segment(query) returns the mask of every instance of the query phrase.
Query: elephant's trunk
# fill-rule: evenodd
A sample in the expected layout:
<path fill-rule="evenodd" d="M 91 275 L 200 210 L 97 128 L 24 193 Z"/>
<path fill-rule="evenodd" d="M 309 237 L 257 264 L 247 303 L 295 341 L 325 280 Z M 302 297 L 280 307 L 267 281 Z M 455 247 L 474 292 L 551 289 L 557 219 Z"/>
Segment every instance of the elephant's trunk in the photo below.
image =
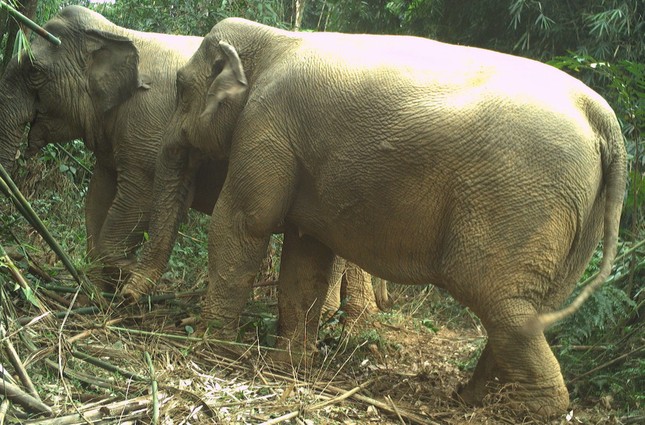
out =
<path fill-rule="evenodd" d="M 25 82 L 16 59 L 14 58 L 10 63 L 0 81 L 0 164 L 9 172 L 11 172 L 18 154 L 18 150 L 25 131 L 25 126 L 34 119 L 35 113 L 35 97 L 28 88 Z"/>

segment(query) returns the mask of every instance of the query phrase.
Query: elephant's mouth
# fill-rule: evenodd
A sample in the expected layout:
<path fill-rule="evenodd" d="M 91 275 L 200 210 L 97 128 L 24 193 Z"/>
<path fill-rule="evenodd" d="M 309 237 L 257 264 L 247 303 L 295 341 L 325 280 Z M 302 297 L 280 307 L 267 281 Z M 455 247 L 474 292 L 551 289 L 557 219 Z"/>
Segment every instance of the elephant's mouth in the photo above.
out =
<path fill-rule="evenodd" d="M 48 143 L 45 139 L 45 134 L 47 133 L 47 129 L 42 125 L 40 125 L 36 122 L 32 122 L 30 130 L 28 136 L 27 148 L 25 151 L 25 157 L 30 158 L 37 154 Z"/>

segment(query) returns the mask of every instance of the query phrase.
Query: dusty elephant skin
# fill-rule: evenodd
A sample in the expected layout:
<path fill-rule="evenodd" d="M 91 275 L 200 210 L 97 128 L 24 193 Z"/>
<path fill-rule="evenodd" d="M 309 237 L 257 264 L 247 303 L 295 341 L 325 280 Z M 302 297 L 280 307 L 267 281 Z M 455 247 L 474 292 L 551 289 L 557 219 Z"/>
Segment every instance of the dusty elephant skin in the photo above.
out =
<path fill-rule="evenodd" d="M 64 9 L 44 27 L 64 41 L 60 46 L 54 46 L 38 37 L 33 43 L 33 64 L 26 55 L 19 60 L 14 58 L 0 80 L 0 164 L 11 171 L 26 124 L 30 124 L 28 153 L 33 154 L 48 143 L 64 142 L 83 137 L 86 146 L 97 156 L 86 202 L 86 222 L 88 238 L 88 255 L 102 265 L 92 279 L 98 283 L 113 285 L 134 260 L 134 255 L 148 226 L 155 164 L 165 123 L 169 120 L 176 103 L 176 72 L 198 48 L 203 38 L 138 32 L 116 26 L 97 13 L 83 7 L 71 6 Z M 186 205 L 210 215 L 227 172 L 226 161 L 212 160 L 195 169 L 197 183 L 186 195 L 193 198 Z M 147 294 L 152 288 L 152 280 L 145 280 L 131 297 Z M 360 306 L 370 300 L 357 296 L 372 286 L 367 284 L 352 291 Z M 149 275 L 159 276 L 165 267 L 165 263 Z"/>
<path fill-rule="evenodd" d="M 139 271 L 129 282 L 134 286 L 167 257 L 178 220 L 188 200 L 185 189 L 196 181 L 191 164 L 213 158 L 230 159 L 227 178 L 214 210 L 209 239 L 209 285 L 202 311 L 216 337 L 232 336 L 272 229 L 283 222 L 286 228 L 280 291 L 280 346 L 300 355 L 314 343 L 321 304 L 336 253 L 377 276 L 400 283 L 438 285 L 480 316 L 489 338 L 472 379 L 459 394 L 473 404 L 505 384 L 515 384 L 509 395 L 519 409 L 521 405 L 544 417 L 564 412 L 570 400 L 560 370 L 541 329 L 526 324 L 553 318 L 544 315 L 557 309 L 569 295 L 603 234 L 604 257 L 600 281 L 607 277 L 614 259 L 625 180 L 625 151 L 616 116 L 604 100 L 582 83 L 553 68 L 534 61 L 475 48 L 459 47 L 414 37 L 290 33 L 239 19 L 227 19 L 216 25 L 187 64 L 177 72 L 178 105 L 166 131 L 157 166 L 154 195 L 158 199 L 151 217 L 151 241 L 144 246 Z"/>
<path fill-rule="evenodd" d="M 149 220 L 155 163 L 163 129 L 174 109 L 176 96 L 176 72 L 198 48 L 203 38 L 136 32 L 116 26 L 98 14 L 82 7 L 69 6 L 44 25 L 46 29 L 63 40 L 59 47 L 37 37 L 33 43 L 33 64 L 27 56 L 11 61 L 0 82 L 0 162 L 8 171 L 13 168 L 17 150 L 26 125 L 30 124 L 28 152 L 33 153 L 46 144 L 83 138 L 86 147 L 95 153 L 96 161 L 86 201 L 86 222 L 90 257 L 103 263 L 107 272 L 132 262 L 135 250 L 141 241 Z M 227 168 L 213 161 L 199 171 L 201 185 L 196 187 L 192 207 L 210 214 L 224 179 Z"/>

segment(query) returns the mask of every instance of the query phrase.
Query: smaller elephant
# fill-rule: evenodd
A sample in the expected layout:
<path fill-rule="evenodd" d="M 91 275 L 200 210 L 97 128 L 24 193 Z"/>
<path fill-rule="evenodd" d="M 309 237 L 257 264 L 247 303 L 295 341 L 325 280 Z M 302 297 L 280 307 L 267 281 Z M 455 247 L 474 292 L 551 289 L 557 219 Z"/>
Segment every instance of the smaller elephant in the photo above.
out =
<path fill-rule="evenodd" d="M 27 154 L 33 154 L 47 144 L 82 138 L 86 147 L 94 153 L 96 159 L 86 199 L 85 217 L 88 257 L 98 265 L 91 279 L 103 286 L 112 285 L 125 268 L 135 260 L 135 253 L 148 226 L 156 157 L 163 132 L 162 124 L 168 120 L 174 108 L 176 92 L 175 84 L 176 72 L 196 50 L 203 38 L 138 32 L 117 26 L 95 12 L 79 6 L 68 6 L 45 24 L 45 29 L 62 39 L 61 45 L 55 46 L 40 37 L 32 42 L 32 55 L 12 59 L 0 81 L 0 162 L 9 172 L 13 168 L 24 130 L 29 125 Z M 193 208 L 210 214 L 226 174 L 226 162 L 197 170 L 205 192 L 198 185 L 191 195 Z"/>
<path fill-rule="evenodd" d="M 96 160 L 85 205 L 88 253 L 90 258 L 101 265 L 91 279 L 101 286 L 114 286 L 135 260 L 135 253 L 147 229 L 152 205 L 152 190 L 156 159 L 164 129 L 163 125 L 170 117 L 176 102 L 176 72 L 198 48 L 203 38 L 139 32 L 116 26 L 97 13 L 79 6 L 68 6 L 44 25 L 46 29 L 65 41 L 58 47 L 38 37 L 32 44 L 33 57 L 13 58 L 0 81 L 0 162 L 8 171 L 13 168 L 24 129 L 30 124 L 28 154 L 32 155 L 47 144 L 83 138 L 86 147 L 95 154 Z M 226 176 L 227 166 L 225 161 L 212 160 L 195 170 L 198 182 L 190 192 L 191 202 L 186 206 L 207 214 L 211 213 Z M 151 281 L 136 288 L 136 297 L 152 291 Z M 352 289 L 361 293 L 371 289 L 370 282 L 363 282 L 368 287 Z"/>
<path fill-rule="evenodd" d="M 177 72 L 178 102 L 165 132 L 156 167 L 150 235 L 129 286 L 147 277 L 167 255 L 176 225 L 190 199 L 186 195 L 195 183 L 194 161 L 229 159 L 227 177 L 213 212 L 209 232 L 209 286 L 202 304 L 202 318 L 210 322 L 213 338 L 232 338 L 272 230 L 281 224 L 285 230 L 279 301 L 281 354 L 301 355 L 314 345 L 322 301 L 330 283 L 336 254 L 369 272 L 397 283 L 440 286 L 479 316 L 489 338 L 472 378 L 459 394 L 473 404 L 506 384 L 514 384 L 511 402 L 546 417 L 565 412 L 570 399 L 558 364 L 540 327 L 575 309 L 609 274 L 615 255 L 626 176 L 626 154 L 617 118 L 605 100 L 579 81 L 554 68 L 526 59 L 481 49 L 451 45 L 416 37 L 289 32 L 241 19 L 225 19 L 214 26 L 190 61 Z M 599 277 L 568 310 L 557 310 L 570 294 L 602 237 L 603 257 Z"/>

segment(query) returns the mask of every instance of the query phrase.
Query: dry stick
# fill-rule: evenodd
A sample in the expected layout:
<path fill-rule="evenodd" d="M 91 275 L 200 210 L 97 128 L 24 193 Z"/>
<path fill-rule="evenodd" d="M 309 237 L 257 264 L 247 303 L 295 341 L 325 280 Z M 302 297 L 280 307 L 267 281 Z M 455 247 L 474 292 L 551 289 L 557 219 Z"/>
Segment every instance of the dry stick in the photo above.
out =
<path fill-rule="evenodd" d="M 394 414 L 398 414 L 413 423 L 424 425 L 441 425 L 438 423 L 421 417 L 413 413 L 401 408 L 394 409 L 386 403 L 358 394 L 353 394 L 351 397 L 357 400 Z M 338 393 L 342 393 L 344 391 L 331 385 L 327 385 L 326 388 Z"/>
<path fill-rule="evenodd" d="M 0 338 L 3 339 L 7 356 L 13 367 L 15 372 L 19 377 L 21 382 L 31 396 L 40 401 L 41 400 L 22 362 L 9 338 L 5 338 L 6 332 L 3 324 L 0 323 Z"/>
<path fill-rule="evenodd" d="M 398 418 L 401 422 L 404 425 L 405 425 L 405 422 L 401 416 L 398 409 L 396 405 L 393 401 L 391 397 L 388 395 L 385 396 L 386 400 L 390 403 L 396 414 Z"/>
<path fill-rule="evenodd" d="M 305 413 L 311 413 L 317 410 L 319 410 L 329 405 L 338 403 L 350 397 L 359 391 L 372 384 L 380 378 L 375 378 L 364 383 L 344 393 L 337 397 L 305 407 L 298 411 L 291 412 L 281 416 L 262 423 L 261 425 L 271 425 L 280 423 L 298 416 Z"/>
<path fill-rule="evenodd" d="M 51 419 L 33 421 L 25 422 L 24 425 L 82 425 L 100 423 L 124 423 L 124 420 L 132 420 L 144 416 L 150 403 L 148 395 L 121 401 L 114 403 L 103 405 L 74 414 Z M 165 395 L 161 396 L 165 401 Z"/>
<path fill-rule="evenodd" d="M 144 355 L 149 368 L 151 381 L 151 393 L 153 405 L 152 424 L 157 425 L 159 421 L 159 411 L 158 386 L 155 376 L 154 367 L 151 358 L 150 354 L 146 351 Z"/>
<path fill-rule="evenodd" d="M 10 401 L 8 399 L 4 399 L 0 405 L 0 425 L 3 425 L 5 420 L 6 414 L 10 405 Z"/>
<path fill-rule="evenodd" d="M 6 381 L 0 381 L 0 393 L 6 396 L 7 399 L 21 406 L 28 411 L 37 414 L 51 415 L 52 412 L 51 408 L 42 402 L 23 391 L 18 387 Z"/>

